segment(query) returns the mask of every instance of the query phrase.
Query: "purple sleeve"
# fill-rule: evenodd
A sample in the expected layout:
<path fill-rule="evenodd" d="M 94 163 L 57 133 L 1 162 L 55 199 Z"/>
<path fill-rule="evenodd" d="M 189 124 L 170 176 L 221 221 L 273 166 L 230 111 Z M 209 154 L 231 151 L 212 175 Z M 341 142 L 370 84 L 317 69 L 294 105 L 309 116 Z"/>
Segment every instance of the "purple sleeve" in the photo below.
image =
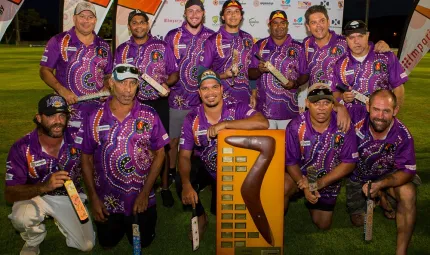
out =
<path fill-rule="evenodd" d="M 104 72 L 105 76 L 107 74 L 111 74 L 113 69 L 113 58 L 110 47 L 108 47 L 108 62 L 105 68 L 104 67 Z"/>
<path fill-rule="evenodd" d="M 193 115 L 191 114 L 187 114 L 186 118 L 184 120 L 182 127 L 180 139 L 179 145 L 180 143 L 180 149 L 187 150 L 193 150 L 194 144 L 194 139 L 192 131 Z"/>
<path fill-rule="evenodd" d="M 309 73 L 308 72 L 306 60 L 305 56 L 304 47 L 301 47 L 301 50 L 299 52 L 299 69 L 298 71 L 300 75 L 304 75 Z"/>
<path fill-rule="evenodd" d="M 91 123 L 92 123 L 92 119 L 93 114 L 88 114 L 90 115 L 86 115 L 84 119 L 80 129 L 75 140 L 76 147 L 81 149 L 83 153 L 88 154 L 94 154 L 94 152 L 97 147 L 97 143 L 94 139 L 93 135 L 92 134 L 93 127 Z"/>
<path fill-rule="evenodd" d="M 244 119 L 254 115 L 258 112 L 252 108 L 247 104 L 239 102 L 236 106 L 235 118 L 236 120 L 240 119 Z"/>
<path fill-rule="evenodd" d="M 114 57 L 114 61 L 113 65 L 116 66 L 118 64 L 120 64 L 122 59 L 121 58 L 121 49 L 122 49 L 121 45 L 116 48 Z"/>
<path fill-rule="evenodd" d="M 298 135 L 297 131 L 295 127 L 295 122 L 293 119 L 288 125 L 286 129 L 285 143 L 286 147 L 285 154 L 285 165 L 288 166 L 299 164 L 299 160 L 301 157 Z"/>
<path fill-rule="evenodd" d="M 214 60 L 214 51 L 216 48 L 211 39 L 214 36 L 211 36 L 205 41 L 204 50 L 200 57 L 199 64 L 201 66 L 202 66 L 206 68 L 211 68 Z"/>
<path fill-rule="evenodd" d="M 259 47 L 258 43 L 257 43 L 253 45 L 251 53 L 251 62 L 249 66 L 249 68 L 258 68 L 259 62 L 259 61 L 255 55 L 255 54 L 259 52 Z"/>
<path fill-rule="evenodd" d="M 354 104 L 349 107 L 347 107 L 348 112 L 351 118 L 352 124 L 355 125 L 366 117 L 367 111 L 366 106 L 358 104 Z"/>
<path fill-rule="evenodd" d="M 351 125 L 349 130 L 348 131 L 345 135 L 344 140 L 339 157 L 339 158 L 342 162 L 343 163 L 354 163 L 358 162 L 358 150 L 357 141 L 358 139 L 355 133 L 354 127 L 355 126 Z"/>
<path fill-rule="evenodd" d="M 27 161 L 24 155 L 25 152 L 21 151 L 17 142 L 10 149 L 6 163 L 6 186 L 12 186 L 26 184 L 27 181 L 28 169 Z"/>
<path fill-rule="evenodd" d="M 408 77 L 406 73 L 398 60 L 394 54 L 395 53 L 390 52 L 389 59 L 389 64 L 388 68 L 389 76 L 389 82 L 392 89 L 399 87 L 401 85 L 407 81 L 408 81 Z"/>
<path fill-rule="evenodd" d="M 151 148 L 151 150 L 155 151 L 163 147 L 168 144 L 169 144 L 170 140 L 168 134 L 167 134 L 163 125 L 158 115 L 154 112 L 154 121 L 150 140 Z"/>
<path fill-rule="evenodd" d="M 166 44 L 165 49 L 165 56 L 166 68 L 166 72 L 169 76 L 170 75 L 175 72 L 179 71 L 178 64 L 177 66 L 176 60 L 173 53 L 172 49 Z"/>
<path fill-rule="evenodd" d="M 394 167 L 395 165 L 396 170 L 402 171 L 411 174 L 416 174 L 416 161 L 415 156 L 414 141 L 412 137 L 408 138 L 406 138 L 403 142 L 399 144 L 399 146 L 396 151 L 395 158 L 395 162 Z"/>
<path fill-rule="evenodd" d="M 331 84 L 331 90 L 334 92 L 340 92 L 340 91 L 337 87 L 338 84 L 342 84 L 342 82 L 339 76 L 340 75 L 338 66 L 339 60 L 337 61 L 333 68 L 333 72 Z"/>
<path fill-rule="evenodd" d="M 58 43 L 55 36 L 48 41 L 48 42 L 46 46 L 39 65 L 55 69 L 57 65 L 57 62 L 60 56 L 59 52 L 60 52 Z"/>

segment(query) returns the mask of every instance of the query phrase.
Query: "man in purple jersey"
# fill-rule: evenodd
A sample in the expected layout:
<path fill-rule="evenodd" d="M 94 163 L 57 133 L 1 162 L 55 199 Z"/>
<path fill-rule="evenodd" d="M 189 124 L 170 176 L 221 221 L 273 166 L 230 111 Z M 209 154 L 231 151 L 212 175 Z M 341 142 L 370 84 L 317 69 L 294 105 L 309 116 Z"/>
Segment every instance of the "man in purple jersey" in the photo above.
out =
<path fill-rule="evenodd" d="M 409 243 L 412 236 L 416 217 L 416 187 L 422 183 L 416 172 L 416 163 L 414 145 L 414 140 L 405 125 L 395 117 L 399 110 L 395 94 L 389 90 L 379 90 L 371 94 L 369 104 L 365 106 L 355 105 L 350 108 L 353 123 L 358 140 L 359 161 L 347 182 L 347 207 L 350 214 L 352 223 L 356 226 L 363 226 L 366 203 L 365 198 L 368 188 L 367 181 L 372 181 L 370 192 L 372 197 L 389 197 L 384 206 L 382 198 L 381 205 L 385 211 L 387 218 L 395 217 L 397 225 L 397 249 L 396 254 L 406 254 Z M 387 210 L 392 203 L 396 213 L 391 216 Z"/>
<path fill-rule="evenodd" d="M 352 127 L 346 133 L 338 130 L 336 123 L 336 115 L 333 109 L 335 100 L 329 87 L 325 84 L 317 83 L 310 87 L 306 102 L 308 110 L 298 116 L 289 123 L 286 130 L 286 167 L 287 171 L 285 175 L 285 210 L 287 209 L 289 200 L 293 195 L 302 190 L 306 199 L 306 205 L 309 210 L 314 224 L 321 229 L 329 229 L 332 222 L 332 218 L 337 196 L 340 190 L 341 183 L 341 179 L 351 173 L 354 168 L 355 164 L 358 160 L 357 143 Z M 310 183 L 317 187 L 315 191 L 310 190 Z"/>
<path fill-rule="evenodd" d="M 87 116 L 78 136 L 75 140 L 83 151 L 82 162 L 82 172 L 91 203 L 92 214 L 96 224 L 99 243 L 103 248 L 110 248 L 116 246 L 126 233 L 130 245 L 132 242 L 132 228 L 133 220 L 137 215 L 141 238 L 142 248 L 150 245 L 155 236 L 155 228 L 157 217 L 153 185 L 161 170 L 165 155 L 164 148 L 169 142 L 169 138 L 155 110 L 148 106 L 139 102 L 136 98 L 137 89 L 139 84 L 139 71 L 135 66 L 128 64 L 118 64 L 113 70 L 112 77 L 109 81 L 112 95 L 106 101 Z"/>
<path fill-rule="evenodd" d="M 198 106 L 200 102 L 197 85 L 197 70 L 198 62 L 203 50 L 204 41 L 214 32 L 203 25 L 205 14 L 204 6 L 201 0 L 188 0 L 185 5 L 184 16 L 185 20 L 181 26 L 168 32 L 165 38 L 166 42 L 174 54 L 176 62 L 179 67 L 179 79 L 177 83 L 170 88 L 169 105 L 169 135 L 171 140 L 169 153 L 170 159 L 170 167 L 169 172 L 173 177 L 176 173 L 176 162 L 178 150 L 178 146 L 183 120 L 190 110 Z M 170 192 L 162 190 L 162 197 L 164 192 Z"/>
<path fill-rule="evenodd" d="M 242 7 L 239 1 L 229 0 L 224 2 L 220 14 L 221 20 L 224 25 L 220 27 L 219 31 L 215 33 L 206 40 L 204 47 L 204 53 L 200 59 L 199 74 L 202 70 L 210 68 L 220 76 L 223 87 L 224 97 L 230 97 L 235 100 L 249 104 L 251 93 L 248 76 L 248 70 L 251 59 L 251 51 L 253 44 L 253 39 L 250 34 L 240 30 L 240 25 L 243 19 L 243 12 Z"/>
<path fill-rule="evenodd" d="M 194 149 L 197 152 L 212 180 L 212 196 L 211 211 L 216 212 L 216 183 L 217 135 L 220 130 L 227 129 L 267 129 L 269 125 L 268 122 L 261 113 L 257 112 L 248 105 L 242 102 L 231 101 L 223 99 L 223 88 L 219 76 L 213 71 L 209 69 L 203 72 L 199 77 L 199 94 L 202 101 L 202 104 L 192 110 L 185 118 L 180 139 L 179 164 L 179 172 L 181 177 L 182 187 L 182 203 L 189 204 L 196 208 L 196 212 L 198 217 L 199 231 L 201 236 L 204 232 L 208 221 L 207 216 L 201 203 L 199 202 L 198 193 L 203 187 L 191 183 L 190 178 L 191 163 L 190 159 Z"/>
<path fill-rule="evenodd" d="M 353 89 L 366 96 L 368 96 L 375 91 L 381 89 L 388 89 L 393 91 L 397 98 L 398 106 L 401 107 L 404 100 L 404 83 L 409 79 L 393 52 L 378 53 L 374 52 L 374 44 L 368 41 L 369 35 L 366 24 L 360 20 L 355 20 L 347 23 L 344 29 L 344 33 L 348 46 L 348 53 L 342 56 L 337 62 L 334 68 L 334 75 L 332 89 L 338 91 L 333 94 L 338 100 L 342 99 L 348 106 L 352 104 L 365 104 L 354 98 L 354 94 L 348 90 Z M 345 92 L 339 91 L 338 86 L 348 88 Z"/>
<path fill-rule="evenodd" d="M 76 5 L 73 18 L 74 27 L 51 38 L 46 47 L 40 63 L 40 76 L 45 83 L 59 94 L 65 98 L 68 104 L 73 104 L 77 103 L 77 97 L 80 96 L 98 92 L 104 88 L 104 84 L 111 72 L 112 68 L 112 59 L 111 50 L 109 44 L 95 34 L 94 29 L 97 21 L 95 8 L 91 3 L 85 2 L 81 2 Z"/>
<path fill-rule="evenodd" d="M 135 65 L 139 70 L 141 74 L 147 74 L 158 82 L 168 91 L 170 91 L 169 87 L 175 85 L 179 78 L 178 66 L 172 50 L 165 42 L 156 38 L 149 34 L 149 19 L 146 13 L 139 10 L 135 10 L 129 13 L 128 22 L 128 27 L 132 35 L 129 40 L 118 46 L 115 53 L 115 64 L 126 63 Z M 165 128 L 169 131 L 169 111 L 168 94 L 161 95 L 150 85 L 139 76 L 139 87 L 136 98 L 155 108 Z M 169 161 L 167 156 L 162 176 L 162 187 L 164 191 L 162 193 L 163 205 L 169 207 L 173 206 L 174 201 L 168 185 L 168 175 Z M 170 149 L 166 147 L 167 152 Z"/>
<path fill-rule="evenodd" d="M 76 213 L 64 187 L 65 181 L 72 179 L 82 200 L 87 199 L 80 184 L 81 162 L 81 150 L 77 149 L 69 130 L 66 126 L 70 116 L 67 104 L 63 97 L 51 93 L 39 100 L 38 112 L 34 118 L 37 128 L 19 140 L 11 147 L 6 164 L 6 176 L 5 199 L 8 203 L 13 203 L 12 212 L 8 217 L 25 242 L 20 254 L 27 255 L 35 255 L 40 253 L 39 245 L 45 239 L 47 232 L 43 222 L 48 215 L 54 218 L 57 225 L 66 238 L 67 246 L 90 252 L 95 243 L 95 236 L 91 219 L 82 225 Z"/>
<path fill-rule="evenodd" d="M 260 40 L 253 46 L 251 57 L 252 60 L 248 71 L 250 79 L 257 80 L 257 92 L 253 91 L 251 99 L 251 105 L 263 114 L 269 121 L 270 125 L 270 129 L 285 129 L 289 121 L 299 114 L 297 88 L 308 80 L 308 76 L 306 73 L 306 62 L 302 45 L 293 39 L 288 33 L 288 21 L 286 13 L 281 10 L 276 10 L 271 13 L 269 19 L 269 25 L 270 36 Z M 275 76 L 270 73 L 265 64 L 267 60 L 289 80 L 289 84 L 282 84 Z M 257 54 L 266 60 L 260 62 L 255 56 Z"/>

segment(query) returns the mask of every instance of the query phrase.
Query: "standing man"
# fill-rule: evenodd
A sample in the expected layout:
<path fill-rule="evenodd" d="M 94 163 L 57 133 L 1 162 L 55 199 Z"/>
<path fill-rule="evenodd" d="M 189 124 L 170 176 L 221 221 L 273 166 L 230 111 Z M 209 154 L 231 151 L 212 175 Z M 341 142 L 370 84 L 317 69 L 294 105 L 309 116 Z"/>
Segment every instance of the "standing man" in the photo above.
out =
<path fill-rule="evenodd" d="M 355 105 L 350 108 L 356 134 L 359 140 L 358 146 L 359 162 L 347 182 L 347 205 L 351 218 L 352 223 L 356 226 L 363 226 L 366 203 L 365 198 L 368 194 L 368 186 L 367 181 L 372 181 L 370 193 L 373 198 L 380 196 L 384 193 L 394 205 L 397 228 L 397 247 L 396 254 L 407 254 L 407 249 L 412 236 L 416 218 L 416 187 L 422 183 L 416 172 L 416 163 L 414 145 L 414 141 L 409 131 L 402 122 L 396 118 L 399 108 L 395 94 L 390 90 L 381 89 L 371 94 L 369 104 L 365 106 Z M 389 212 L 385 211 L 387 217 Z"/>
<path fill-rule="evenodd" d="M 77 97 L 98 92 L 104 88 L 110 75 L 112 68 L 112 59 L 111 50 L 109 44 L 95 34 L 94 30 L 97 20 L 95 8 L 90 2 L 81 2 L 76 5 L 73 18 L 74 27 L 51 38 L 46 47 L 40 63 L 40 77 L 46 84 L 66 99 L 67 103 L 71 105 L 77 103 Z M 83 117 L 79 113 L 89 111 L 95 104 L 81 103 L 72 107 L 77 111 L 76 116 L 80 121 Z"/>
<path fill-rule="evenodd" d="M 298 104 L 297 88 L 308 80 L 306 65 L 306 61 L 302 45 L 298 42 L 292 39 L 288 32 L 288 21 L 286 13 L 281 10 L 276 10 L 271 13 L 269 19 L 269 25 L 270 36 L 260 40 L 254 45 L 251 56 L 252 60 L 249 70 L 249 75 L 250 79 L 257 80 L 257 89 L 251 98 L 251 105 L 261 112 L 269 121 L 270 125 L 270 129 L 280 129 L 284 130 L 291 119 L 298 115 L 299 111 Z M 270 63 L 278 70 L 289 80 L 289 84 L 283 84 L 274 76 L 270 73 L 266 66 L 264 61 L 260 61 L 253 55 L 257 54 Z"/>
<path fill-rule="evenodd" d="M 346 133 L 338 130 L 336 123 L 336 115 L 333 109 L 335 100 L 329 87 L 325 84 L 317 83 L 310 87 L 306 102 L 307 111 L 301 114 L 291 121 L 286 130 L 286 167 L 287 171 L 285 175 L 285 208 L 288 207 L 289 198 L 302 189 L 306 200 L 306 205 L 309 210 L 313 222 L 319 229 L 329 229 L 331 225 L 332 221 L 333 212 L 340 189 L 341 185 L 341 179 L 351 173 L 358 159 L 357 146 L 357 142 L 352 127 Z M 310 191 L 308 183 L 312 178 L 317 191 Z"/>
<path fill-rule="evenodd" d="M 240 25 L 243 19 L 244 12 L 239 1 L 229 0 L 224 2 L 220 14 L 221 20 L 224 25 L 220 27 L 219 31 L 215 33 L 206 40 L 204 47 L 204 53 L 200 60 L 199 72 L 200 71 L 210 68 L 220 76 L 223 88 L 225 98 L 230 97 L 234 100 L 248 104 L 250 103 L 251 90 L 249 85 L 248 70 L 251 59 L 251 52 L 253 44 L 253 39 L 251 35 L 241 30 Z"/>
<path fill-rule="evenodd" d="M 268 122 L 261 113 L 257 112 L 248 105 L 242 102 L 231 101 L 223 99 L 223 88 L 219 76 L 213 71 L 209 69 L 203 72 L 199 77 L 198 84 L 200 97 L 203 103 L 192 110 L 185 118 L 180 139 L 179 164 L 179 169 L 182 185 L 182 203 L 189 204 L 196 208 L 198 218 L 199 230 L 200 236 L 204 233 L 207 223 L 207 216 L 201 203 L 199 202 L 198 193 L 201 187 L 197 188 L 192 185 L 190 179 L 191 162 L 190 160 L 193 150 L 197 151 L 199 156 L 212 180 L 212 194 L 211 211 L 215 213 L 216 201 L 216 169 L 217 147 L 217 136 L 218 132 L 224 129 L 267 129 L 269 125 Z"/>
<path fill-rule="evenodd" d="M 16 230 L 20 232 L 21 236 L 25 242 L 20 254 L 25 255 L 35 255 L 40 253 L 39 245 L 45 239 L 47 232 L 43 222 L 48 215 L 54 218 L 61 232 L 66 238 L 67 246 L 90 252 L 95 243 L 95 235 L 90 218 L 86 223 L 82 224 L 76 214 L 64 187 L 65 181 L 72 180 L 81 198 L 85 201 L 86 197 L 80 184 L 81 162 L 81 150 L 77 149 L 68 128 L 66 128 L 68 120 L 70 116 L 67 104 L 64 98 L 58 95 L 51 94 L 44 97 L 39 101 L 38 110 L 34 120 L 37 126 L 33 131 L 19 140 L 11 147 L 6 164 L 6 176 L 5 199 L 8 203 L 13 203 L 12 213 L 8 216 Z"/>
<path fill-rule="evenodd" d="M 336 86 L 340 85 L 351 88 L 366 96 L 368 96 L 375 91 L 381 89 L 388 89 L 393 91 L 397 98 L 397 105 L 401 107 L 404 100 L 404 83 L 409 79 L 393 52 L 378 53 L 374 52 L 374 44 L 368 41 L 369 35 L 366 24 L 360 20 L 356 20 L 348 22 L 344 29 L 344 33 L 348 46 L 348 53 L 341 57 L 336 64 L 334 68 L 334 77 L 332 89 L 339 91 Z M 347 105 L 354 104 L 364 104 L 354 98 L 353 93 L 347 90 L 343 93 L 339 92 L 334 92 L 335 98 L 342 99 Z"/>
<path fill-rule="evenodd" d="M 98 239 L 101 246 L 105 248 L 115 247 L 125 234 L 132 245 L 132 225 L 135 217 L 140 230 L 142 248 L 150 245 L 155 236 L 155 229 L 157 217 L 153 185 L 161 170 L 165 155 L 164 146 L 169 143 L 169 138 L 157 114 L 153 108 L 138 102 L 136 95 L 139 82 L 139 72 L 137 68 L 129 64 L 119 64 L 114 68 L 111 79 L 109 80 L 112 96 L 95 110 L 89 114 L 77 139 L 81 144 L 83 154 L 82 161 L 82 168 L 84 180 L 91 202 L 92 212 L 97 228 Z"/>
<path fill-rule="evenodd" d="M 115 53 L 115 64 L 125 63 L 135 65 L 141 74 L 147 74 L 158 82 L 168 91 L 170 91 L 169 87 L 175 85 L 179 78 L 178 65 L 171 49 L 165 42 L 156 38 L 149 34 L 150 25 L 148 16 L 143 12 L 139 10 L 135 10 L 129 13 L 128 22 L 128 27 L 132 35 L 129 40 L 118 46 Z M 137 94 L 137 99 L 148 105 L 153 106 L 159 115 L 164 127 L 169 131 L 169 108 L 167 94 L 160 96 L 158 92 L 150 85 L 139 76 L 139 88 Z M 174 200 L 168 186 L 168 175 L 169 161 L 167 156 L 162 176 L 162 190 L 163 205 L 169 207 L 173 206 Z M 170 147 L 166 147 L 167 152 Z"/>
<path fill-rule="evenodd" d="M 197 74 L 198 62 L 203 50 L 204 41 L 214 32 L 203 25 L 205 16 L 205 11 L 204 6 L 201 0 L 188 0 L 185 5 L 184 16 L 185 20 L 181 27 L 170 30 L 164 39 L 174 54 L 176 62 L 179 67 L 179 79 L 177 83 L 170 88 L 169 105 L 169 135 L 171 140 L 169 153 L 170 157 L 170 167 L 169 171 L 170 175 L 176 175 L 176 162 L 178 150 L 178 146 L 181 129 L 184 119 L 188 112 L 199 105 L 200 101 L 197 84 Z M 161 192 L 171 192 L 167 190 Z"/>

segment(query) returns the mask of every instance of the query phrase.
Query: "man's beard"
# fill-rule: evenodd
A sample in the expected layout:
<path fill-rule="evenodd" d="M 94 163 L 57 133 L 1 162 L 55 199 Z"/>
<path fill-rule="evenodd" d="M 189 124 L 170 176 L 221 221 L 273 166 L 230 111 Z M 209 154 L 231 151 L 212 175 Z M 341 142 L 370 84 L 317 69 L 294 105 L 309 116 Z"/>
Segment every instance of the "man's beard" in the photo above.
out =
<path fill-rule="evenodd" d="M 376 118 L 372 120 L 370 120 L 370 123 L 374 131 L 378 133 L 382 133 L 383 132 L 390 126 L 391 122 L 389 122 L 386 120 Z M 376 124 L 376 121 L 382 122 L 384 122 L 380 124 Z"/>
<path fill-rule="evenodd" d="M 53 124 L 52 126 L 48 127 L 45 125 L 41 123 L 39 123 L 39 127 L 41 128 L 43 134 L 44 134 L 50 137 L 55 138 L 61 138 L 63 135 L 65 127 L 65 125 L 59 124 Z M 62 129 L 61 133 L 58 135 L 56 135 L 53 131 L 52 133 L 52 129 L 56 128 L 57 127 L 61 127 Z"/>

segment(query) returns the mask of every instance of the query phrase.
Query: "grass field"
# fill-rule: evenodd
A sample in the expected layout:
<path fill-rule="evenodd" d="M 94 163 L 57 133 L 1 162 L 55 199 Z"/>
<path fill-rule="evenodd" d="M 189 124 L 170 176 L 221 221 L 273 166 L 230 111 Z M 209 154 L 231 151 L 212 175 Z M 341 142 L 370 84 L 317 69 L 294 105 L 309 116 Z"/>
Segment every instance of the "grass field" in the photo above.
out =
<path fill-rule="evenodd" d="M 286 254 L 395 254 L 396 232 L 395 222 L 385 219 L 380 208 L 375 209 L 374 228 L 374 240 L 368 244 L 363 241 L 362 228 L 353 228 L 345 208 L 345 191 L 343 187 L 335 211 L 332 229 L 328 231 L 320 231 L 313 226 L 302 200 L 292 203 L 285 219 L 285 232 L 284 241 Z M 37 109 L 37 102 L 44 95 L 50 92 L 49 88 L 39 79 L 38 70 L 43 48 L 10 48 L 0 47 L 0 117 L 0 176 L 4 179 L 6 158 L 10 147 L 15 141 L 34 128 L 32 119 Z M 430 93 L 430 54 L 428 54 L 410 76 L 410 80 L 406 85 L 406 100 L 399 117 L 409 128 L 414 137 L 418 170 L 423 182 L 418 191 L 416 227 L 409 250 L 409 254 L 429 254 L 430 232 L 429 216 L 430 202 L 430 109 L 429 105 Z M 169 209 L 161 206 L 161 197 L 157 194 L 158 208 L 157 236 L 151 246 L 143 250 L 142 254 L 191 254 L 191 244 L 186 235 L 190 213 L 182 211 L 182 207 L 176 196 L 175 206 Z M 24 243 L 7 218 L 12 206 L 6 204 L 4 198 L 4 181 L 0 181 L 0 254 L 18 254 Z M 41 245 L 41 254 L 86 254 L 66 246 L 65 239 L 51 220 L 46 221 L 48 232 L 47 237 Z M 215 217 L 210 214 L 210 224 L 199 249 L 193 254 L 215 254 Z M 104 251 L 97 244 L 90 254 L 132 254 L 132 249 L 124 239 L 114 250 Z M 203 203 L 209 208 L 210 191 L 206 189 L 202 194 Z"/>

